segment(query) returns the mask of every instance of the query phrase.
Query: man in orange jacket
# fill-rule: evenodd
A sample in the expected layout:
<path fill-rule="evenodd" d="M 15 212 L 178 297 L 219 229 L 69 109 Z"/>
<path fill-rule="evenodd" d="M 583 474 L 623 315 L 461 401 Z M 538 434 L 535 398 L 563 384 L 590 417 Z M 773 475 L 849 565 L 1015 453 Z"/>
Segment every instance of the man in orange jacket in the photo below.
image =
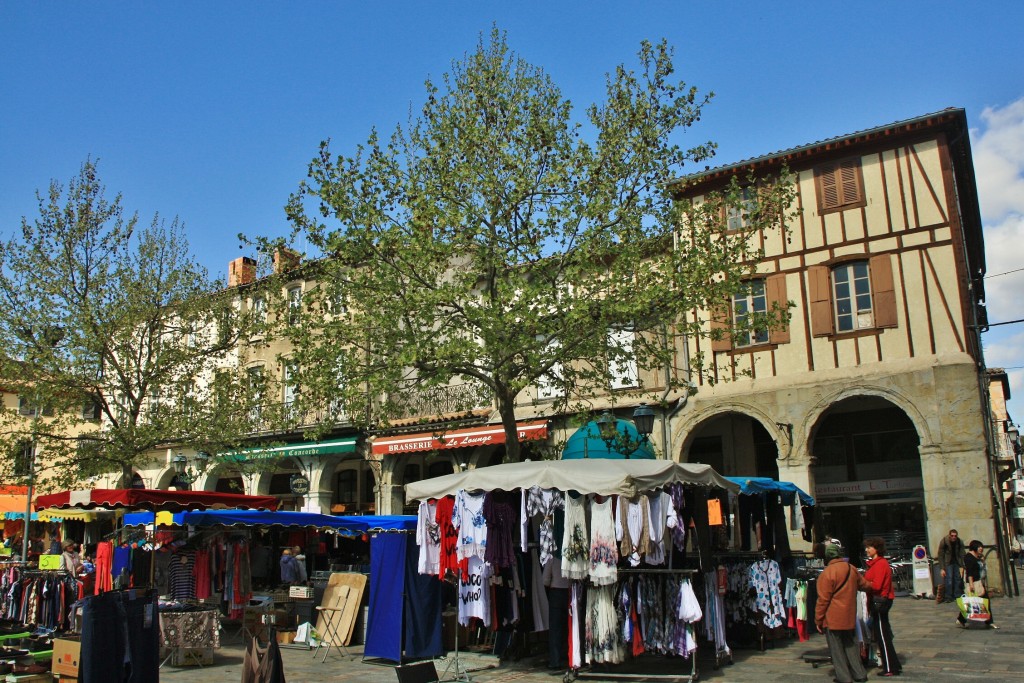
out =
<path fill-rule="evenodd" d="M 867 674 L 860 656 L 860 649 L 854 639 L 858 590 L 870 590 L 870 584 L 846 561 L 844 549 L 838 540 L 832 539 L 826 542 L 825 551 L 826 567 L 817 580 L 817 601 L 815 611 L 815 620 L 818 631 L 825 634 L 835 672 L 835 682 L 847 683 L 867 681 Z"/>

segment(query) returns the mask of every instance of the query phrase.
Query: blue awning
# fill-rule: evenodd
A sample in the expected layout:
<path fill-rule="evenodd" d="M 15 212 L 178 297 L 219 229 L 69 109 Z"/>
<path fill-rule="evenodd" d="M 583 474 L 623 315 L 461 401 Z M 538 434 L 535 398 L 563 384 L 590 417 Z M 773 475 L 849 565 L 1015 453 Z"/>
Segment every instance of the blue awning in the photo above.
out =
<path fill-rule="evenodd" d="M 335 516 L 316 513 L 285 511 L 237 510 L 227 509 L 183 512 L 173 514 L 170 520 L 173 525 L 206 527 L 217 526 L 245 527 L 252 526 L 274 526 L 304 528 L 329 529 L 341 534 L 355 536 L 374 531 L 407 531 L 416 529 L 416 517 L 405 515 L 381 516 Z M 123 519 L 126 526 L 139 526 L 153 524 L 155 514 L 151 512 L 127 513 Z"/>
<path fill-rule="evenodd" d="M 652 444 L 646 439 L 642 440 L 635 426 L 629 421 L 618 419 L 616 423 L 616 429 L 621 436 L 608 442 L 602 439 L 599 425 L 594 421 L 589 422 L 575 432 L 568 440 L 561 456 L 562 460 L 590 458 L 601 459 L 656 459 Z M 620 451 L 638 444 L 635 451 L 624 453 Z"/>
<path fill-rule="evenodd" d="M 740 495 L 754 495 L 772 492 L 781 494 L 783 504 L 790 505 L 794 502 L 796 496 L 798 496 L 802 505 L 815 506 L 814 498 L 792 483 L 779 481 L 766 477 L 725 477 L 741 486 Z"/>

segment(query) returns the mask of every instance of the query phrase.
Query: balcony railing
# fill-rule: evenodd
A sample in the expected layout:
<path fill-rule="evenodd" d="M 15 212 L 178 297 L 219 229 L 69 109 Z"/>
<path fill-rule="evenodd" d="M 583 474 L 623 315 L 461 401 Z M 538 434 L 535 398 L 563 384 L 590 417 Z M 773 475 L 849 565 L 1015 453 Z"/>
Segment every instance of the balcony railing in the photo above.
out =
<path fill-rule="evenodd" d="M 480 384 L 467 382 L 453 385 L 425 387 L 411 387 L 390 397 L 392 404 L 398 409 L 391 419 L 403 419 L 468 412 L 476 409 L 489 408 L 493 405 L 490 392 Z"/>

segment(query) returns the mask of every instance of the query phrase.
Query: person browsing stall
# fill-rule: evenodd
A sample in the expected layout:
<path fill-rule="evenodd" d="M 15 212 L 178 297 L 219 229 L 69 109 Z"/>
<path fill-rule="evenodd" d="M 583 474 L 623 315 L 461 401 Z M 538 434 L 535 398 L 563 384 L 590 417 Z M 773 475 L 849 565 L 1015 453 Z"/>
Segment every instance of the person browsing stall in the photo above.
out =
<path fill-rule="evenodd" d="M 857 608 L 857 590 L 871 590 L 871 584 L 846 560 L 844 548 L 837 539 L 830 539 L 825 546 L 825 558 L 827 566 L 817 579 L 818 596 L 815 611 L 815 619 L 818 632 L 825 634 L 835 672 L 835 682 L 848 683 L 867 681 L 867 674 L 860 656 L 860 648 L 854 639 Z"/>
<path fill-rule="evenodd" d="M 872 618 L 872 627 L 874 638 L 878 648 L 881 670 L 878 675 L 885 677 L 898 676 L 901 671 L 901 665 L 893 645 L 893 635 L 889 619 L 889 614 L 895 595 L 892 584 L 892 569 L 885 556 L 885 544 L 883 539 L 879 537 L 865 539 L 864 544 L 867 559 L 867 567 L 864 577 L 871 585 L 870 613 Z"/>
<path fill-rule="evenodd" d="M 77 544 L 72 540 L 65 540 L 62 545 L 63 551 L 61 555 L 60 568 L 73 576 L 76 576 L 83 571 L 83 564 L 77 549 Z"/>

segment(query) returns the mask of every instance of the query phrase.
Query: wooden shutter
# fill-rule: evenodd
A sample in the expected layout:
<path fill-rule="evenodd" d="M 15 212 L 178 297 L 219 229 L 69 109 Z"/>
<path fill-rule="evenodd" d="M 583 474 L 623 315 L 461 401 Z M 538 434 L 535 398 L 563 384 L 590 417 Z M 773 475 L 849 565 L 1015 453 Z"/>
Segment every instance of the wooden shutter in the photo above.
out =
<path fill-rule="evenodd" d="M 864 204 L 864 196 L 860 158 L 851 158 L 835 163 L 822 165 L 815 169 L 816 188 L 819 213 L 835 210 L 846 207 Z"/>
<path fill-rule="evenodd" d="M 870 257 L 869 266 L 872 295 L 872 306 L 875 326 L 879 328 L 890 328 L 897 327 L 897 309 L 893 274 L 890 254 L 883 254 Z"/>
<path fill-rule="evenodd" d="M 834 321 L 830 270 L 829 266 L 811 266 L 807 269 L 808 275 L 812 336 L 826 336 L 832 334 L 834 330 Z"/>
<path fill-rule="evenodd" d="M 838 176 L 836 180 L 840 193 L 840 205 L 844 206 L 860 202 L 863 198 L 862 180 L 860 158 L 855 158 L 838 162 Z"/>
<path fill-rule="evenodd" d="M 766 297 L 769 310 L 773 309 L 776 305 L 783 310 L 788 310 L 788 301 L 785 274 L 776 274 L 766 278 Z M 772 329 L 769 334 L 769 341 L 773 344 L 790 343 L 790 334 L 788 320 L 780 327 Z"/>
<path fill-rule="evenodd" d="M 829 164 L 817 168 L 815 173 L 817 181 L 818 201 L 818 207 L 819 211 L 833 209 L 839 206 L 839 189 L 836 182 L 836 164 Z"/>
<path fill-rule="evenodd" d="M 711 311 L 710 328 L 713 333 L 717 330 L 721 330 L 721 339 L 712 338 L 711 343 L 712 352 L 722 352 L 732 350 L 731 322 L 732 324 L 731 303 L 724 303 L 714 306 Z"/>

